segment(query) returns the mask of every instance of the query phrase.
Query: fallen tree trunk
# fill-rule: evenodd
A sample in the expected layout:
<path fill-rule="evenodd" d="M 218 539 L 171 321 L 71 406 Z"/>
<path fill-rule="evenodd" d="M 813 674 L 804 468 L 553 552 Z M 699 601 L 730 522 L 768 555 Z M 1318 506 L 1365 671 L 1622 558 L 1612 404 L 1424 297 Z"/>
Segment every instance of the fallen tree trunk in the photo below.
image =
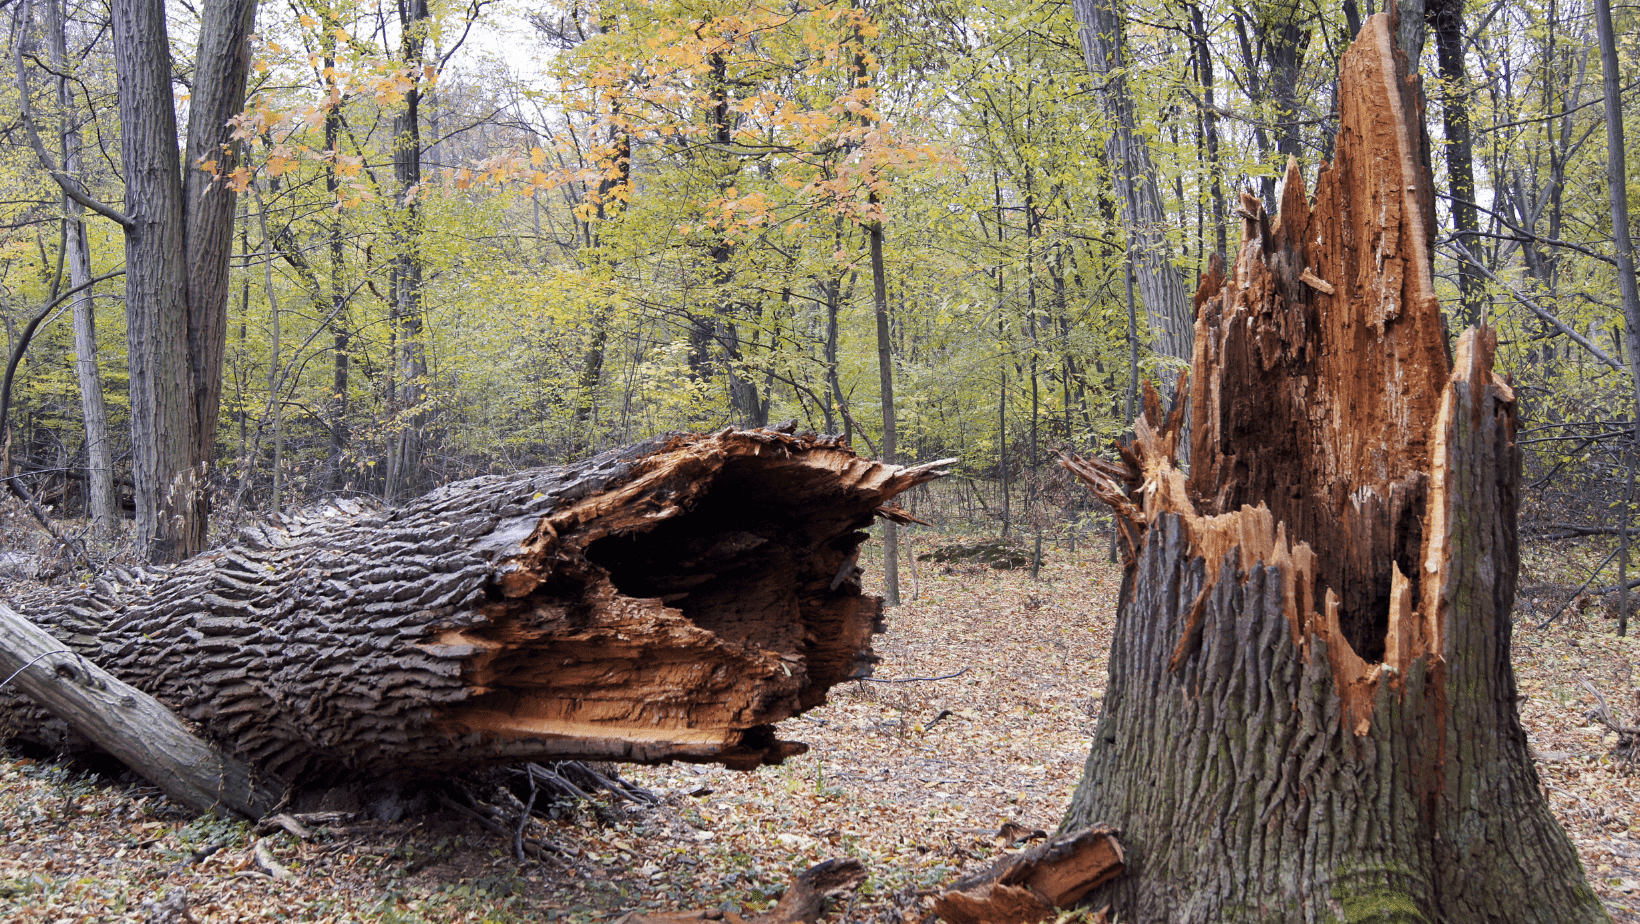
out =
<path fill-rule="evenodd" d="M 143 768 L 144 775 L 175 801 L 203 812 L 219 810 L 258 819 L 278 806 L 284 789 L 193 734 L 187 726 L 155 699 L 118 680 L 0 603 L 0 680 L 48 707 L 50 713 L 129 766 Z"/>
<path fill-rule="evenodd" d="M 1516 571 L 1519 464 L 1512 389 L 1492 371 L 1495 336 L 1485 329 L 1465 333 L 1449 362 L 1431 277 L 1431 188 L 1417 79 L 1409 78 L 1387 15 L 1373 16 L 1341 63 L 1337 160 L 1321 171 L 1312 205 L 1293 165 L 1275 223 L 1255 197 L 1243 197 L 1243 241 L 1233 272 L 1203 280 L 1190 397 L 1192 467 L 1188 477 L 1174 464 L 1184 411 L 1164 417 L 1153 391 L 1121 465 L 1073 458 L 1066 463 L 1118 512 L 1126 563 L 1107 690 L 1083 778 L 1064 821 L 1067 829 L 1102 821 L 1121 829 L 1128 874 L 1091 893 L 1123 922 L 1331 921 L 1606 921 L 1571 845 L 1546 805 L 1519 720 L 1509 648 Z"/>
<path fill-rule="evenodd" d="M 775 738 L 772 724 L 822 703 L 830 686 L 869 671 L 882 601 L 861 591 L 855 557 L 873 516 L 904 518 L 890 499 L 939 474 L 938 464 L 907 469 L 861 459 L 835 439 L 765 430 L 664 438 L 572 466 L 458 482 L 396 509 L 341 502 L 245 530 L 234 543 L 169 570 L 100 582 L 81 593 L 23 603 L 26 614 L 69 647 L 170 706 L 240 758 L 278 780 L 427 776 L 494 763 L 539 760 L 702 761 L 749 769 L 807 749 Z M 13 732 L 51 738 L 54 730 L 13 709 Z"/>

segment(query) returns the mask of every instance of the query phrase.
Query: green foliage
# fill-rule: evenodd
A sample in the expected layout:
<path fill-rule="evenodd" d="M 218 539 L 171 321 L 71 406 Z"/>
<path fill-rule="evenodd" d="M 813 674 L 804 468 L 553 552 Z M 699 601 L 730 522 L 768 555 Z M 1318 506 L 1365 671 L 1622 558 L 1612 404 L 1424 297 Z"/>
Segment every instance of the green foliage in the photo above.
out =
<path fill-rule="evenodd" d="M 523 20 L 492 6 L 433 2 L 424 63 L 403 61 L 402 27 L 359 0 L 305 0 L 260 10 L 252 94 L 238 125 L 252 156 L 222 182 L 243 191 L 220 432 L 222 511 L 245 511 L 266 503 L 280 419 L 280 471 L 296 495 L 382 491 L 389 449 L 406 432 L 425 436 L 432 481 L 567 459 L 668 430 L 796 420 L 875 447 L 882 429 L 865 226 L 884 226 L 901 451 L 907 457 L 961 456 L 963 470 L 1045 498 L 1053 453 L 1103 447 L 1125 430 L 1134 377 L 1174 378 L 1178 368 L 1150 355 L 1142 306 L 1130 332 L 1121 225 L 1072 6 L 1019 1 L 906 5 L 806 1 L 782 8 L 729 0 L 544 4 Z M 1230 204 L 1243 188 L 1269 197 L 1291 152 L 1311 179 L 1333 147 L 1333 75 L 1347 37 L 1342 3 L 1275 0 L 1243 6 L 1154 0 L 1126 6 L 1127 78 L 1170 222 L 1167 242 L 1178 271 L 1190 279 L 1238 235 Z M 1587 46 L 1563 9 L 1534 0 L 1489 15 L 1471 42 L 1469 90 L 1488 225 L 1479 255 L 1494 273 L 1620 355 L 1601 151 L 1587 140 L 1599 127 Z M 1584 437 L 1629 414 L 1627 386 L 1496 289 L 1489 310 L 1530 425 L 1559 427 L 1535 458 L 1536 472 L 1576 471 L 1567 488 L 1598 510 L 1617 463 Z M 0 148 L 9 197 L 0 204 L 0 312 L 12 337 L 58 285 L 60 195 L 25 144 Z M 13 457 L 29 470 L 74 469 L 80 450 L 78 397 L 68 325 L 51 322 L 18 372 Z M 75 106 L 61 112 L 37 72 L 31 97 L 45 129 L 74 117 L 91 151 L 118 149 L 109 51 L 93 5 L 70 9 Z M 100 358 L 117 433 L 125 426 L 124 349 L 116 279 L 97 286 Z M 422 182 L 402 190 L 392 176 L 396 125 L 411 91 L 421 94 Z M 99 219 L 90 225 L 94 273 L 115 270 L 124 258 L 118 229 Z M 392 285 L 396 257 L 420 265 L 416 325 L 408 324 Z M 122 189 L 106 158 L 88 158 L 81 172 L 92 195 L 118 203 Z M 472 29 L 536 57 L 535 74 L 512 74 Z M 1439 232 L 1442 297 L 1454 297 L 1455 258 Z M 0 110 L 18 112 L 17 82 L 3 81 Z"/>

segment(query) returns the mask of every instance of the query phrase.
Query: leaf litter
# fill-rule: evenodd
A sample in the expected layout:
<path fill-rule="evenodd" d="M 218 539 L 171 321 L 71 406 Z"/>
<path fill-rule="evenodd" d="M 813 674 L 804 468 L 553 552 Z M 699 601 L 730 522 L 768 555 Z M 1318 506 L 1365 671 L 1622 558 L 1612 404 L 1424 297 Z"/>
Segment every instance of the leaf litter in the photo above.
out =
<path fill-rule="evenodd" d="M 692 764 L 622 769 L 623 777 L 664 797 L 657 806 L 638 806 L 602 793 L 591 803 L 559 807 L 517 833 L 540 847 L 529 862 L 518 861 L 513 839 L 455 812 L 437 811 L 391 823 L 339 816 L 308 840 L 179 810 L 152 786 L 110 784 L 84 771 L 8 755 L 0 764 L 0 924 L 43 921 L 348 922 L 600 921 L 635 910 L 767 909 L 800 871 L 831 856 L 864 861 L 869 879 L 827 917 L 830 921 L 921 921 L 932 891 L 1034 832 L 1053 831 L 1075 788 L 1098 716 L 1120 576 L 1095 547 L 1052 556 L 1036 581 L 1026 571 L 921 563 L 906 570 L 907 604 L 889 611 L 874 679 L 836 687 L 827 704 L 783 725 L 782 736 L 810 743 L 810 752 L 751 774 Z M 1601 607 L 1572 608 L 1545 629 L 1534 628 L 1553 608 L 1527 599 L 1513 635 L 1523 721 L 1549 804 L 1572 838 L 1596 891 L 1617 921 L 1640 923 L 1640 838 L 1632 761 L 1612 753 L 1619 735 L 1591 714 L 1601 693 L 1618 723 L 1635 724 L 1640 712 L 1640 641 L 1616 638 Z"/>

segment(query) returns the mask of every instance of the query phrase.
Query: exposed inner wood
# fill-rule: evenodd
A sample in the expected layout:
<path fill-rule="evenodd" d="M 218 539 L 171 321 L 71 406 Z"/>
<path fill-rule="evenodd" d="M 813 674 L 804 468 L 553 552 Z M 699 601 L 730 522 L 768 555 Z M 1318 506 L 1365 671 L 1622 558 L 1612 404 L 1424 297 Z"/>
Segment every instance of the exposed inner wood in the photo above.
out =
<path fill-rule="evenodd" d="M 1339 627 L 1363 659 L 1381 660 L 1392 589 L 1391 561 L 1417 586 L 1430 427 L 1447 378 L 1448 360 L 1431 267 L 1432 202 L 1417 78 L 1407 73 L 1390 28 L 1369 24 L 1340 64 L 1340 127 L 1335 161 L 1320 171 L 1312 205 L 1296 163 L 1290 164 L 1278 213 L 1272 223 L 1257 198 L 1244 196 L 1245 235 L 1230 280 L 1207 280 L 1197 322 L 1190 489 L 1214 513 L 1264 503 L 1292 536 L 1328 552 L 1318 563 L 1317 582 L 1339 596 Z"/>
<path fill-rule="evenodd" d="M 888 503 L 898 494 L 939 474 L 938 464 L 907 469 L 859 458 L 837 440 L 779 431 L 728 431 L 709 436 L 672 437 L 607 454 L 577 466 L 464 481 L 397 509 L 345 504 L 306 511 L 246 531 L 234 544 L 169 571 L 139 575 L 30 605 L 42 626 L 181 713 L 262 770 L 287 780 L 337 773 L 417 775 L 500 761 L 579 758 L 633 761 L 707 760 L 747 769 L 801 752 L 805 745 L 777 740 L 772 725 L 823 702 L 829 687 L 870 670 L 882 603 L 861 589 L 855 555 L 874 516 L 904 517 Z"/>
<path fill-rule="evenodd" d="M 1312 203 L 1296 161 L 1290 164 L 1276 217 L 1252 194 L 1242 195 L 1243 239 L 1228 275 L 1215 262 L 1197 293 L 1196 339 L 1189 394 L 1191 465 L 1188 476 L 1177 468 L 1178 414 L 1164 418 L 1152 394 L 1120 465 L 1079 458 L 1066 461 L 1118 514 L 1124 548 L 1131 562 L 1157 515 L 1180 514 L 1211 575 L 1235 549 L 1239 568 L 1278 562 L 1289 577 L 1283 591 L 1296 643 L 1324 640 L 1349 726 L 1364 734 L 1376 688 L 1386 675 L 1394 682 L 1418 656 L 1442 653 L 1438 595 L 1422 589 L 1442 586 L 1447 498 L 1442 481 L 1442 443 L 1450 382 L 1462 376 L 1492 384 L 1490 333 L 1465 337 L 1457 374 L 1452 374 L 1432 278 L 1432 195 L 1417 78 L 1408 76 L 1387 17 L 1371 19 L 1340 63 L 1340 128 L 1335 160 L 1320 170 Z M 1171 659 L 1174 670 L 1200 646 L 1194 618 Z"/>
<path fill-rule="evenodd" d="M 1100 825 L 1060 835 L 1032 848 L 1002 858 L 985 871 L 956 883 L 934 900 L 933 912 L 949 924 L 1034 924 L 1074 905 L 1092 890 L 1124 872 L 1124 854 L 1112 828 Z"/>
<path fill-rule="evenodd" d="M 799 875 L 782 895 L 774 908 L 762 913 L 741 913 L 724 907 L 689 911 L 645 913 L 631 912 L 616 920 L 616 924 L 703 924 L 716 921 L 725 924 L 813 924 L 823 916 L 830 900 L 852 891 L 866 879 L 866 869 L 859 860 L 836 858 L 821 862 Z"/>

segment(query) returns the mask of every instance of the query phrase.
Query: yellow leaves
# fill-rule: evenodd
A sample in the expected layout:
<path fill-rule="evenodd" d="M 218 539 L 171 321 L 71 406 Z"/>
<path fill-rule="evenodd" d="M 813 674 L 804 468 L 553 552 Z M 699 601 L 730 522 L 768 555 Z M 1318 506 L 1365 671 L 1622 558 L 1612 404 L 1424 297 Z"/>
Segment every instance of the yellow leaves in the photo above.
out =
<path fill-rule="evenodd" d="M 251 177 L 251 173 L 248 167 L 240 166 L 226 177 L 228 186 L 236 192 L 243 192 L 248 188 Z"/>
<path fill-rule="evenodd" d="M 545 150 L 539 146 L 535 146 L 531 148 L 530 161 L 531 165 L 538 168 L 544 165 L 547 160 L 547 154 Z"/>
<path fill-rule="evenodd" d="M 269 176 L 276 178 L 282 176 L 286 171 L 291 163 L 291 159 L 279 154 L 273 154 L 267 159 L 265 168 Z"/>
<path fill-rule="evenodd" d="M 298 21 L 303 28 L 308 29 L 314 29 L 318 28 L 319 24 L 318 20 L 307 14 L 303 13 L 298 16 Z"/>

